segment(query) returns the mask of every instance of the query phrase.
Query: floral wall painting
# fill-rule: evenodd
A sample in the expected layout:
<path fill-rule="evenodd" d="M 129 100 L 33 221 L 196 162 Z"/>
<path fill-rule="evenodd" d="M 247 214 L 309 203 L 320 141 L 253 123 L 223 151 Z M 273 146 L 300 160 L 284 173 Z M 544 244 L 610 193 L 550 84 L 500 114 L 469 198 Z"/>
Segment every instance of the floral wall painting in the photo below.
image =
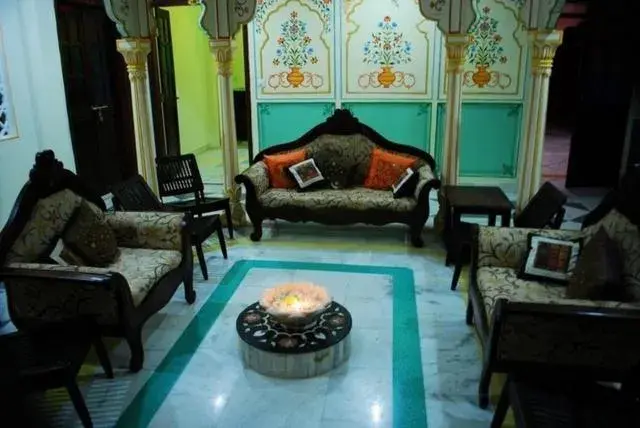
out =
<path fill-rule="evenodd" d="M 289 68 L 288 72 L 284 71 L 271 75 L 268 80 L 268 85 L 275 89 L 280 86 L 287 87 L 287 84 L 294 88 L 302 86 L 306 87 L 310 86 L 316 89 L 322 86 L 323 78 L 319 74 L 307 72 L 300 70 L 310 63 L 316 65 L 319 61 L 311 44 L 312 39 L 307 33 L 307 26 L 305 22 L 299 19 L 297 11 L 293 10 L 290 14 L 289 19 L 281 24 L 281 31 L 276 43 L 277 43 L 276 54 L 272 61 L 273 66 L 277 67 L 284 66 Z"/>
<path fill-rule="evenodd" d="M 261 13 L 259 23 L 254 23 L 254 38 L 257 49 L 255 53 L 258 84 L 258 97 L 296 96 L 307 97 L 320 95 L 333 96 L 333 71 L 334 67 L 333 52 L 334 47 L 332 29 L 333 0 L 286 0 L 282 1 L 264 0 L 259 5 Z"/>
<path fill-rule="evenodd" d="M 369 98 L 373 99 L 382 95 L 396 98 L 424 98 L 429 95 L 433 52 L 431 47 L 436 36 L 436 23 L 427 20 L 420 14 L 419 3 L 415 0 L 347 0 L 344 4 L 344 9 L 342 25 L 342 52 L 343 98 L 362 99 Z"/>
<path fill-rule="evenodd" d="M 370 39 L 365 42 L 363 50 L 363 63 L 376 66 L 381 70 L 362 74 L 357 81 L 361 88 L 366 88 L 370 86 L 386 88 L 403 86 L 407 88 L 413 87 L 415 83 L 415 76 L 409 72 L 395 71 L 394 67 L 411 63 L 412 44 L 404 36 L 396 22 L 392 21 L 390 16 L 385 16 L 378 24 L 378 30 L 372 33 Z"/>
<path fill-rule="evenodd" d="M 463 98 L 468 99 L 482 99 L 488 97 L 494 98 L 519 100 L 523 98 L 525 80 L 527 32 L 519 17 L 520 11 L 520 3 L 516 0 L 473 0 L 476 18 L 469 30 L 469 45 L 467 49 L 463 74 Z M 446 82 L 445 61 L 441 61 L 440 98 L 446 98 Z M 442 51 L 445 49 L 443 40 Z"/>
<path fill-rule="evenodd" d="M 502 45 L 503 38 L 498 32 L 498 20 L 490 16 L 491 10 L 487 5 L 481 9 L 481 14 L 476 20 L 470 29 L 470 41 L 466 55 L 466 62 L 476 67 L 475 71 L 465 71 L 463 83 L 466 86 L 476 86 L 479 88 L 499 86 L 502 90 L 508 87 L 511 82 L 511 77 L 508 73 L 495 71 L 491 71 L 491 67 L 498 63 L 504 64 L 509 62 Z"/>

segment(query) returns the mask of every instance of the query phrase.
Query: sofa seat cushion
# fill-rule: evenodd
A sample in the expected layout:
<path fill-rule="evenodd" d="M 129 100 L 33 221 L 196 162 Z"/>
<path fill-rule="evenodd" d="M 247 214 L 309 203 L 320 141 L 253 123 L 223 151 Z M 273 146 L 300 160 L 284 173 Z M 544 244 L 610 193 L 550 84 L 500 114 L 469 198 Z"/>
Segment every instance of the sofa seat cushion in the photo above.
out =
<path fill-rule="evenodd" d="M 491 319 L 495 305 L 499 299 L 503 298 L 510 301 L 566 305 L 589 306 L 610 308 L 633 309 L 640 310 L 640 302 L 627 302 L 595 300 L 571 299 L 566 298 L 566 287 L 564 286 L 528 280 L 524 280 L 517 278 L 517 269 L 498 267 L 480 267 L 477 271 L 477 284 L 482 297 L 487 317 Z"/>
<path fill-rule="evenodd" d="M 397 212 L 410 212 L 415 208 L 417 203 L 415 199 L 411 198 L 394 199 L 393 192 L 368 189 L 356 187 L 338 190 L 326 189 L 308 192 L 300 192 L 288 189 L 270 189 L 259 196 L 259 201 L 265 208 L 276 209 L 285 208 L 328 209 L 343 210 L 343 209 L 364 211 L 373 210 L 381 210 Z"/>
<path fill-rule="evenodd" d="M 179 266 L 182 259 L 182 255 L 179 251 L 171 250 L 164 250 L 140 248 L 132 248 L 120 247 L 120 251 L 118 256 L 113 263 L 106 267 L 108 270 L 117 272 L 123 275 L 127 281 L 130 289 L 134 305 L 137 306 L 141 303 L 149 292 L 162 276 Z"/>

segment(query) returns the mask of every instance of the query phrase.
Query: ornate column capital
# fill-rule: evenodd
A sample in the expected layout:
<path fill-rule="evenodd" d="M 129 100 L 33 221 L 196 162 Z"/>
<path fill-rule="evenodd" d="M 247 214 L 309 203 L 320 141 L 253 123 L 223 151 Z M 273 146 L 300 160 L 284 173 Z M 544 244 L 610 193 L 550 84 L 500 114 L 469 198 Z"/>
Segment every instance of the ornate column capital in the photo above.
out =
<path fill-rule="evenodd" d="M 446 65 L 446 69 L 447 73 L 455 72 L 462 73 L 464 64 L 465 63 L 466 49 L 469 43 L 469 37 L 467 34 L 457 33 L 450 33 L 445 35 L 445 45 L 447 58 Z"/>
<path fill-rule="evenodd" d="M 531 44 L 531 59 L 532 57 L 531 73 L 535 76 L 539 75 L 549 77 L 552 71 L 553 62 L 557 48 L 562 44 L 563 34 L 562 30 L 533 30 L 530 32 Z"/>
<path fill-rule="evenodd" d="M 209 43 L 210 49 L 214 56 L 218 65 L 218 74 L 224 77 L 230 77 L 232 74 L 232 63 L 233 51 L 231 39 L 209 39 Z"/>
<path fill-rule="evenodd" d="M 147 58 L 151 50 L 151 40 L 148 38 L 126 38 L 124 39 L 118 39 L 116 42 L 117 51 L 121 53 L 124 58 L 129 76 L 131 80 L 142 80 L 146 79 L 147 71 Z"/>

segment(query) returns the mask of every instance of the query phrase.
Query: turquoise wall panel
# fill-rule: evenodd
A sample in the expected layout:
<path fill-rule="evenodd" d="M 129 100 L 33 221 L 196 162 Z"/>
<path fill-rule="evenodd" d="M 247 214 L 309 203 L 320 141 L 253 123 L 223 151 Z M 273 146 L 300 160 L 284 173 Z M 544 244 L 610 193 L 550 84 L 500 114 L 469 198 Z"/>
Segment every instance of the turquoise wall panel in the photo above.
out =
<path fill-rule="evenodd" d="M 378 102 L 349 102 L 343 104 L 343 108 L 347 108 L 363 123 L 371 127 L 386 138 L 394 142 L 415 147 L 429 152 L 429 145 L 431 125 L 431 104 L 424 103 L 400 102 L 386 103 Z"/>
<path fill-rule="evenodd" d="M 462 112 L 460 159 L 460 176 L 475 176 L 505 178 L 514 178 L 517 167 L 517 161 L 522 115 L 522 103 L 463 103 Z M 434 156 L 439 167 L 442 162 L 442 152 L 445 129 L 445 121 L 446 105 L 442 103 L 438 105 L 436 138 Z"/>
<path fill-rule="evenodd" d="M 313 103 L 291 102 L 293 103 L 268 103 L 262 102 L 257 105 L 258 115 L 258 122 L 259 142 L 260 150 L 276 145 L 292 141 L 298 138 L 315 126 L 325 121 L 327 117 L 333 113 L 335 106 L 333 102 Z"/>

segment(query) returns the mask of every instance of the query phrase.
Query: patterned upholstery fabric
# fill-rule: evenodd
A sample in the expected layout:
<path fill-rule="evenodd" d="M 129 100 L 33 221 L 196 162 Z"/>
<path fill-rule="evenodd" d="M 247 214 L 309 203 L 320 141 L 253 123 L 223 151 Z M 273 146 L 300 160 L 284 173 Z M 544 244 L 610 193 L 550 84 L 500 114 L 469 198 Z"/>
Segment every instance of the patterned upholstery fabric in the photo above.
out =
<path fill-rule="evenodd" d="M 256 193 L 257 197 L 269 189 L 269 181 L 268 170 L 265 163 L 263 161 L 259 161 L 254 164 L 245 170 L 242 174 L 248 178 L 253 184 L 255 188 Z"/>
<path fill-rule="evenodd" d="M 607 215 L 594 225 L 588 227 L 583 230 L 586 242 L 595 235 L 601 225 L 610 237 L 617 243 L 623 258 L 623 279 L 624 283 L 635 288 L 640 288 L 640 232 L 637 226 L 633 224 L 623 215 L 614 209 L 610 211 Z M 640 299 L 640 293 L 637 297 Z"/>
<path fill-rule="evenodd" d="M 431 168 L 427 165 L 422 162 L 417 170 L 419 176 L 419 180 L 414 194 L 414 196 L 417 200 L 420 194 L 420 193 L 426 184 L 431 181 L 436 179 L 435 175 Z M 418 161 L 421 162 L 421 160 Z"/>
<path fill-rule="evenodd" d="M 76 272 L 98 274 L 108 274 L 112 272 L 118 272 L 124 276 L 129 286 L 133 302 L 135 306 L 139 305 L 144 299 L 150 290 L 165 274 L 179 266 L 182 259 L 181 253 L 177 251 L 140 248 L 129 248 L 121 247 L 119 255 L 110 266 L 102 267 L 69 266 L 29 263 L 12 263 L 7 267 L 25 269 Z M 19 290 L 22 286 L 27 286 L 34 280 L 26 279 L 24 280 L 12 280 L 12 284 L 17 286 L 11 289 Z M 35 304 L 25 291 L 26 306 L 30 307 Z M 12 294 L 12 303 L 20 305 L 21 300 Z M 42 301 L 46 308 L 52 308 L 53 303 Z M 81 293 L 82 287 L 66 287 L 79 289 L 73 293 Z M 39 287 L 32 287 L 37 294 L 42 294 L 43 290 L 35 290 Z M 65 287 L 53 287 L 49 283 L 49 288 L 65 289 Z M 90 293 L 95 293 L 98 289 L 90 289 Z M 61 307 L 55 310 L 61 312 L 65 309 Z M 105 299 L 105 304 L 110 303 L 109 299 Z M 68 301 L 68 295 L 63 301 Z M 57 296 L 56 292 L 50 295 Z M 58 297 L 53 301 L 59 301 Z"/>
<path fill-rule="evenodd" d="M 34 209 L 30 219 L 12 247 L 7 258 L 7 262 L 34 262 L 44 255 L 51 246 L 52 242 L 61 234 L 72 215 L 82 202 L 82 198 L 69 190 L 65 189 L 40 200 Z"/>
<path fill-rule="evenodd" d="M 409 198 L 394 199 L 392 192 L 360 188 L 348 188 L 350 189 L 335 190 L 331 189 L 308 192 L 299 192 L 295 190 L 283 189 L 271 189 L 262 194 L 259 198 L 260 203 L 265 207 L 273 209 L 282 208 L 305 208 L 309 209 L 318 208 L 339 210 L 343 209 L 367 211 L 372 210 L 382 210 L 396 212 L 410 212 L 416 207 L 417 203 L 415 199 Z"/>
<path fill-rule="evenodd" d="M 319 168 L 330 183 L 338 182 L 342 188 L 348 185 L 358 186 L 363 184 L 368 172 L 371 160 L 371 152 L 376 145 L 360 134 L 346 135 L 332 135 L 324 134 L 306 146 L 308 158 L 314 158 Z"/>
<path fill-rule="evenodd" d="M 617 301 L 610 301 L 571 299 L 565 297 L 566 291 L 566 286 L 528 280 L 518 279 L 516 269 L 500 267 L 482 267 L 477 270 L 477 283 L 481 293 L 487 316 L 491 318 L 496 302 L 501 298 L 516 302 L 524 302 L 554 304 L 574 305 L 626 309 L 640 309 L 640 301 L 624 303 Z"/>
<path fill-rule="evenodd" d="M 108 225 L 112 228 L 115 233 L 119 246 L 124 247 L 158 249 L 181 251 L 182 247 L 182 234 L 183 214 L 175 213 L 153 212 L 112 212 L 105 215 Z"/>

